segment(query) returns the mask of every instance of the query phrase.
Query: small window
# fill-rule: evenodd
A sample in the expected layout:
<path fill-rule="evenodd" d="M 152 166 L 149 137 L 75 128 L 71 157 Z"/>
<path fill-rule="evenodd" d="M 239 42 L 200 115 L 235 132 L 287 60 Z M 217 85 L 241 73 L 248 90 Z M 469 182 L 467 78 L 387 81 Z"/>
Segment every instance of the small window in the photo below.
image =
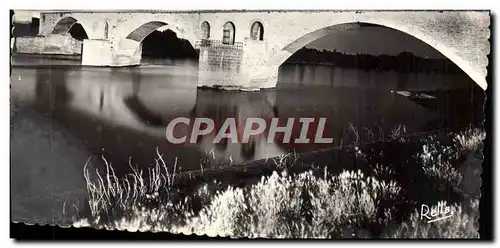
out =
<path fill-rule="evenodd" d="M 201 25 L 201 39 L 209 39 L 210 37 L 210 26 L 208 22 L 206 21 L 204 21 Z"/>
<path fill-rule="evenodd" d="M 108 39 L 109 27 L 107 20 L 105 23 L 104 30 L 104 38 L 107 39 Z"/>
<path fill-rule="evenodd" d="M 251 33 L 250 35 L 251 39 L 256 40 L 263 40 L 264 35 L 264 31 L 262 23 L 258 22 L 254 22 L 251 27 Z"/>
<path fill-rule="evenodd" d="M 223 31 L 223 44 L 225 44 L 234 45 L 235 29 L 235 27 L 233 23 L 231 22 L 227 22 L 224 24 Z"/>

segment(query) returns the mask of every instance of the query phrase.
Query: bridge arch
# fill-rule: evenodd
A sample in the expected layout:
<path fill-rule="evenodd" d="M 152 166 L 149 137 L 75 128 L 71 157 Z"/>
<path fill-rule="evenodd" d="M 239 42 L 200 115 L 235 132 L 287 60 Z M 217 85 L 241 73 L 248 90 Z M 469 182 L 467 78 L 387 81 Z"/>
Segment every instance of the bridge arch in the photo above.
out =
<path fill-rule="evenodd" d="M 143 53 L 143 46 L 147 37 L 154 32 L 162 28 L 170 30 L 179 39 L 186 41 L 188 45 L 192 48 L 192 51 L 196 52 L 194 49 L 195 33 L 190 34 L 186 34 L 186 32 L 183 28 L 164 21 L 149 21 L 141 25 L 130 31 L 125 31 L 126 36 L 118 40 L 116 49 L 113 55 L 113 63 L 118 66 L 125 65 L 137 65 L 141 64 Z"/>
<path fill-rule="evenodd" d="M 140 43 L 150 34 L 156 30 L 164 26 L 167 26 L 168 24 L 164 22 L 160 21 L 151 21 L 144 24 L 137 28 L 127 35 L 125 39 L 131 40 Z"/>
<path fill-rule="evenodd" d="M 459 56 L 450 48 L 440 43 L 434 38 L 426 34 L 419 30 L 408 25 L 400 25 L 382 20 L 371 20 L 365 21 L 342 22 L 333 24 L 320 28 L 294 39 L 290 42 L 284 44 L 275 55 L 271 57 L 264 67 L 263 72 L 268 68 L 276 68 L 283 64 L 287 59 L 301 48 L 314 41 L 327 35 L 333 34 L 337 31 L 358 27 L 363 24 L 382 26 L 388 28 L 407 34 L 425 43 L 435 49 L 445 57 L 453 62 L 461 69 L 474 81 L 482 88 L 486 90 L 487 86 L 485 77 L 479 72 L 474 69 L 472 65 Z"/>
<path fill-rule="evenodd" d="M 195 44 L 196 39 L 194 33 L 190 34 L 191 33 L 186 33 L 184 28 L 176 25 L 172 23 L 161 21 L 150 21 L 143 24 L 131 31 L 126 32 L 124 33 L 128 35 L 124 39 L 122 38 L 121 42 L 125 41 L 130 42 L 137 44 L 137 46 L 149 35 L 160 28 L 166 27 L 176 33 L 178 37 L 190 41 L 191 45 Z"/>
<path fill-rule="evenodd" d="M 67 17 L 64 17 L 58 21 L 53 29 L 51 34 L 60 35 L 66 35 L 76 28 L 79 33 L 78 37 L 73 37 L 80 40 L 86 39 L 90 39 L 89 38 L 87 30 L 83 24 L 73 17 L 69 16 L 65 16 Z"/>

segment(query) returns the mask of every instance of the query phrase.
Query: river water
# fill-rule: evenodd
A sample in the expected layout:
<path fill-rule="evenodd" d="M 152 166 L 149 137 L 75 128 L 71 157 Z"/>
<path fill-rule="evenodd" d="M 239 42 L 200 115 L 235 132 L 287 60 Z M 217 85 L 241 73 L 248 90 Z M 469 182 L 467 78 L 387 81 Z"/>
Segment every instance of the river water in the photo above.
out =
<path fill-rule="evenodd" d="M 53 125 L 64 129 L 92 155 L 103 156 L 114 164 L 128 165 L 129 159 L 142 168 L 154 162 L 157 147 L 165 156 L 167 164 L 176 164 L 183 170 L 200 170 L 200 160 L 204 159 L 211 161 L 204 166 L 215 167 L 228 163 L 235 164 L 282 155 L 294 150 L 298 153 L 357 143 L 367 143 L 386 138 L 397 130 L 412 134 L 468 125 L 481 121 L 480 108 L 485 97 L 481 90 L 466 74 L 399 73 L 392 71 L 366 71 L 338 68 L 326 65 L 312 65 L 286 64 L 281 67 L 277 88 L 257 92 L 217 91 L 197 88 L 197 69 L 195 61 L 167 61 L 162 64 L 148 64 L 131 68 L 97 68 L 76 66 L 68 66 L 68 60 L 28 59 L 16 58 L 13 63 L 11 82 L 11 100 L 13 112 L 28 109 L 51 119 Z M 279 118 L 281 125 L 286 124 L 287 118 L 295 118 L 292 140 L 298 137 L 300 130 L 298 117 L 326 118 L 324 136 L 333 138 L 332 144 L 285 144 L 278 138 L 271 143 L 266 142 L 266 136 L 262 135 L 245 144 L 225 142 L 214 144 L 211 137 L 200 138 L 195 144 L 172 145 L 164 136 L 167 124 L 176 117 L 205 117 L 214 119 L 217 126 L 230 117 L 240 120 L 250 117 Z M 427 98 L 409 99 L 407 92 L 426 92 Z M 185 135 L 188 131 L 177 128 L 174 136 Z M 310 132 L 314 135 L 317 125 L 311 125 Z"/>
<path fill-rule="evenodd" d="M 157 151 L 162 154 L 167 165 L 185 171 L 192 171 L 229 166 L 282 155 L 292 152 L 301 153 L 350 145 L 360 145 L 387 139 L 392 134 L 418 135 L 427 132 L 440 131 L 447 132 L 455 127 L 475 126 L 483 120 L 482 107 L 485 97 L 483 91 L 465 74 L 398 73 L 393 71 L 366 71 L 321 65 L 286 64 L 281 67 L 277 88 L 257 92 L 217 91 L 197 88 L 197 63 L 193 61 L 162 61 L 129 68 L 106 68 L 80 67 L 79 61 L 15 56 L 12 61 L 11 82 L 11 207 L 13 221 L 68 224 L 84 208 L 87 195 L 84 168 L 104 170 L 102 157 L 112 165 L 117 176 L 132 172 L 128 163 L 144 169 L 154 163 Z M 268 142 L 266 134 L 257 136 L 247 143 L 213 142 L 213 136 L 204 136 L 195 143 L 171 144 L 166 140 L 166 125 L 176 117 L 205 117 L 213 119 L 217 128 L 228 118 L 234 118 L 239 122 L 249 117 L 259 117 L 267 120 L 278 117 L 281 126 L 286 124 L 287 118 L 295 118 L 292 140 L 300 135 L 297 117 L 327 118 L 323 136 L 333 138 L 333 142 L 326 144 L 308 144 L 284 143 L 280 136 Z M 173 133 L 177 137 L 190 133 L 189 129 L 176 128 Z M 314 138 L 316 124 L 311 124 L 308 137 Z"/>

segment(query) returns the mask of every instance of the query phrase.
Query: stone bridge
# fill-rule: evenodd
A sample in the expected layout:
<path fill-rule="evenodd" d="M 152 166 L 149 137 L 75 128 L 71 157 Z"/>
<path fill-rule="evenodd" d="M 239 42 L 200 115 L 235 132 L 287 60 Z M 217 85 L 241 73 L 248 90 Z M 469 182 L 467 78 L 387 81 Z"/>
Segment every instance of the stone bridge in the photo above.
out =
<path fill-rule="evenodd" d="M 374 24 L 404 32 L 428 44 L 456 64 L 485 90 L 487 86 L 486 80 L 488 59 L 490 30 L 490 16 L 488 11 L 253 11 L 191 11 L 177 12 L 155 11 L 112 12 L 92 11 L 41 12 L 40 27 L 40 35 L 48 41 L 56 41 L 60 44 L 74 45 L 74 42 L 61 42 L 75 23 L 81 24 L 87 33 L 88 39 L 83 40 L 82 57 L 82 64 L 90 66 L 128 66 L 141 64 L 142 40 L 152 32 L 163 27 L 175 31 L 180 38 L 186 39 L 199 50 L 199 86 L 220 86 L 229 88 L 248 89 L 272 88 L 276 86 L 279 66 L 298 49 L 324 36 L 364 24 Z M 61 47 L 61 53 L 72 49 Z M 47 44 L 54 50 L 54 44 Z"/>

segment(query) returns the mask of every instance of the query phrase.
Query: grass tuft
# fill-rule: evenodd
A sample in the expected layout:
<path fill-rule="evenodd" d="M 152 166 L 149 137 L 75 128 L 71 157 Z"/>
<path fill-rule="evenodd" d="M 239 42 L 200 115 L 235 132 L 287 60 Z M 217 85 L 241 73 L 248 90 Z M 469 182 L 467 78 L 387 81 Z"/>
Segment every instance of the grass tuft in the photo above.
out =
<path fill-rule="evenodd" d="M 132 165 L 129 159 L 129 165 L 132 171 L 123 178 L 118 178 L 111 164 L 102 156 L 102 159 L 105 166 L 106 172 L 102 173 L 96 169 L 95 174 L 91 174 L 87 166 L 89 161 L 85 164 L 84 171 L 84 176 L 86 181 L 90 211 L 95 221 L 98 222 L 103 217 L 112 215 L 121 214 L 133 206 L 139 206 L 145 202 L 152 203 L 150 202 L 159 201 L 161 197 L 168 197 L 170 192 L 174 192 L 173 187 L 176 174 L 177 159 L 173 167 L 173 171 L 171 173 L 157 148 L 157 157 L 153 166 L 146 170 L 140 170 Z"/>
<path fill-rule="evenodd" d="M 106 168 L 104 174 L 96 170 L 94 176 L 85 165 L 85 173 L 91 217 L 74 222 L 76 226 L 87 226 L 134 231 L 159 231 L 216 236 L 282 238 L 367 238 L 380 235 L 385 238 L 477 238 L 478 200 L 473 200 L 465 205 L 455 203 L 451 205 L 453 216 L 445 220 L 428 223 L 419 217 L 419 202 L 427 200 L 417 197 L 418 191 L 422 191 L 422 185 L 415 186 L 411 179 L 419 178 L 420 182 L 430 178 L 438 182 L 455 186 L 464 179 L 461 170 L 457 169 L 457 161 L 466 154 L 480 150 L 485 133 L 469 129 L 451 137 L 447 142 L 442 142 L 433 135 L 429 135 L 417 142 L 417 146 L 408 138 L 402 139 L 405 128 L 401 126 L 393 130 L 390 140 L 392 146 L 421 147 L 421 151 L 412 148 L 398 157 L 385 151 L 366 152 L 356 145 L 352 159 L 360 159 L 369 165 L 370 176 L 360 171 L 344 171 L 339 174 L 319 170 L 291 173 L 286 169 L 298 169 L 294 166 L 299 160 L 299 156 L 294 152 L 270 160 L 277 168 L 286 170 L 261 177 L 259 182 L 230 185 L 207 182 L 195 185 L 183 193 L 175 186 L 177 162 L 169 169 L 158 150 L 153 165 L 149 168 L 140 170 L 129 163 L 132 173 L 117 179 L 112 165 L 102 158 Z M 448 197 L 436 193 L 432 201 Z M 380 159 L 385 153 L 389 159 Z M 410 171 L 409 164 L 414 165 Z M 408 174 L 412 177 L 400 176 Z"/>
<path fill-rule="evenodd" d="M 483 148 L 483 140 L 484 140 L 486 136 L 486 132 L 477 128 L 467 128 L 466 130 L 454 135 L 453 139 L 455 143 L 459 146 L 459 150 L 466 152 L 471 152 L 478 151 Z"/>
<path fill-rule="evenodd" d="M 311 171 L 291 176 L 286 171 L 280 174 L 274 173 L 268 177 L 262 177 L 260 182 L 248 188 L 239 188 L 229 187 L 225 190 L 216 194 L 209 206 L 203 208 L 197 216 L 188 221 L 186 226 L 180 227 L 175 232 L 205 234 L 212 236 L 219 235 L 236 237 L 297 238 L 303 238 L 314 237 L 318 238 L 341 237 L 346 230 L 354 230 L 367 227 L 375 223 L 383 222 L 393 209 L 380 209 L 381 202 L 395 202 L 398 194 L 401 189 L 395 182 L 380 181 L 372 177 L 366 177 L 362 172 L 351 172 L 345 171 L 336 176 L 329 175 L 325 173 L 324 177 L 317 178 Z"/>

